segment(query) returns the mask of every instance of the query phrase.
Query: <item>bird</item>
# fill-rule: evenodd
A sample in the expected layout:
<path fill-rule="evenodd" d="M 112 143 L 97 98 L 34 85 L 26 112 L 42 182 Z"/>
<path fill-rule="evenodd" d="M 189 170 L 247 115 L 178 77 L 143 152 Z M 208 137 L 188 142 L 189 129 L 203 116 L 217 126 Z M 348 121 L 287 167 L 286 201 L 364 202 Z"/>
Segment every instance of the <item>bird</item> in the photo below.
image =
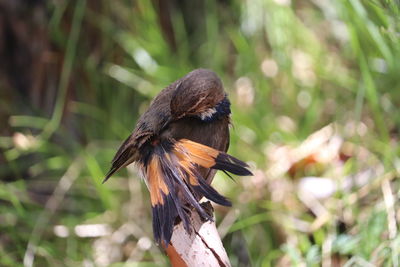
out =
<path fill-rule="evenodd" d="M 226 153 L 230 144 L 229 129 L 231 121 L 230 101 L 220 78 L 213 71 L 206 69 L 195 69 L 166 87 L 154 98 L 149 107 L 140 117 L 135 128 L 129 137 L 120 146 L 111 163 L 111 168 L 104 178 L 103 183 L 107 181 L 114 173 L 132 163 L 136 164 L 149 190 L 153 221 L 153 232 L 156 243 L 167 247 L 170 243 L 175 223 L 182 220 L 186 232 L 190 234 L 193 229 L 189 219 L 189 210 L 195 210 L 204 221 L 213 221 L 212 216 L 205 211 L 199 202 L 202 197 L 224 206 L 231 206 L 230 200 L 220 194 L 210 185 L 218 169 L 231 176 L 227 172 L 241 176 L 252 176 L 248 164 Z"/>

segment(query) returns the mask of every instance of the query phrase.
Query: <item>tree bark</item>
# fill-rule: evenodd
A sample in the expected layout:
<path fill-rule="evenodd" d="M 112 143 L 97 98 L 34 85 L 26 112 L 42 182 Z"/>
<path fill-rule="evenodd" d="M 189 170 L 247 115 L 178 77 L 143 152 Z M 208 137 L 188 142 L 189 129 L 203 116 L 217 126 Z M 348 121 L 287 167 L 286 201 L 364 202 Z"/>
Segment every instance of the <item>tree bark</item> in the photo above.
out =
<path fill-rule="evenodd" d="M 231 266 L 229 260 L 218 233 L 214 221 L 203 221 L 195 210 L 191 210 L 190 218 L 193 228 L 191 234 L 187 233 L 183 226 L 182 221 L 175 226 L 170 245 L 165 249 L 168 256 L 173 267 L 194 267 L 213 266 L 229 267 Z M 211 214 L 213 214 L 213 209 L 209 201 L 205 203 L 201 203 L 204 209 Z"/>

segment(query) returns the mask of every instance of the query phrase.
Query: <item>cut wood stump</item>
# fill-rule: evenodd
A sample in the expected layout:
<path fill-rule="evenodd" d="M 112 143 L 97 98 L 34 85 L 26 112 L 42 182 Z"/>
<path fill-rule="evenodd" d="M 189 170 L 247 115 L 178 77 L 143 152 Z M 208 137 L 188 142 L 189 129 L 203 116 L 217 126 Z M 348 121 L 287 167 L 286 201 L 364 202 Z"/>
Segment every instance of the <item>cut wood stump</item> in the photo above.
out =
<path fill-rule="evenodd" d="M 215 221 L 203 221 L 195 210 L 192 210 L 190 216 L 191 223 L 193 227 L 190 234 L 185 231 L 182 221 L 176 225 L 175 225 L 170 245 L 165 250 L 173 267 L 204 267 L 202 266 L 212 267 L 216 266 L 227 267 L 231 267 L 228 257 L 216 228 Z M 201 203 L 203 207 L 211 216 L 213 213 L 213 209 L 210 202 Z"/>

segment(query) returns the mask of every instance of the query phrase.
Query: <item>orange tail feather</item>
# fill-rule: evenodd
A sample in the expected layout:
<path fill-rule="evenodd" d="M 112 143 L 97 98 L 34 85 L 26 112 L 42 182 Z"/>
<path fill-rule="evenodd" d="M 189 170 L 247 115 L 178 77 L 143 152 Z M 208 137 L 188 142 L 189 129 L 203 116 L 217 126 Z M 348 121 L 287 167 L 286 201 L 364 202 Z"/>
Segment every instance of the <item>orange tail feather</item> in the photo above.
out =
<path fill-rule="evenodd" d="M 154 147 L 150 157 L 146 162 L 145 169 L 146 177 L 151 197 L 151 201 L 153 214 L 153 229 L 155 238 L 157 242 L 162 241 L 167 247 L 171 239 L 175 218 L 179 217 L 184 223 L 185 228 L 189 233 L 191 230 L 188 216 L 185 210 L 185 205 L 192 207 L 206 220 L 212 220 L 212 217 L 205 212 L 193 194 L 204 196 L 210 200 L 222 205 L 229 206 L 231 205 L 230 201 L 220 194 L 210 185 L 205 180 L 198 171 L 198 165 L 207 168 L 212 168 L 231 172 L 238 175 L 251 175 L 247 164 L 225 153 L 189 140 L 184 139 L 177 142 L 165 141 L 160 143 Z"/>

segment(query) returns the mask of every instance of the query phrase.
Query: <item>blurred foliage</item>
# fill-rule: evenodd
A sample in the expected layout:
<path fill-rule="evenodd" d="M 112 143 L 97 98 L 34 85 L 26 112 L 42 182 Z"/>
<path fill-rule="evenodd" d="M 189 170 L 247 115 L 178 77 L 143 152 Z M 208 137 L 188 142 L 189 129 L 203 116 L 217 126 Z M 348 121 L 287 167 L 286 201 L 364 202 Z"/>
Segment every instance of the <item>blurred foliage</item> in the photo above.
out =
<path fill-rule="evenodd" d="M 214 182 L 215 187 L 234 201 L 233 209 L 216 207 L 217 223 L 233 266 L 398 266 L 400 249 L 399 218 L 399 177 L 400 77 L 400 8 L 397 0 L 328 0 L 167 1 L 13 0 L 2 0 L 0 6 L 0 170 L 0 266 L 139 266 L 168 265 L 166 258 L 152 242 L 151 217 L 147 190 L 138 178 L 135 168 L 122 171 L 103 186 L 101 182 L 117 147 L 133 128 L 138 117 L 162 88 L 193 69 L 201 67 L 213 69 L 222 79 L 233 103 L 233 124 L 230 153 L 252 164 L 255 176 L 237 179 L 235 184 L 219 173 Z"/>

